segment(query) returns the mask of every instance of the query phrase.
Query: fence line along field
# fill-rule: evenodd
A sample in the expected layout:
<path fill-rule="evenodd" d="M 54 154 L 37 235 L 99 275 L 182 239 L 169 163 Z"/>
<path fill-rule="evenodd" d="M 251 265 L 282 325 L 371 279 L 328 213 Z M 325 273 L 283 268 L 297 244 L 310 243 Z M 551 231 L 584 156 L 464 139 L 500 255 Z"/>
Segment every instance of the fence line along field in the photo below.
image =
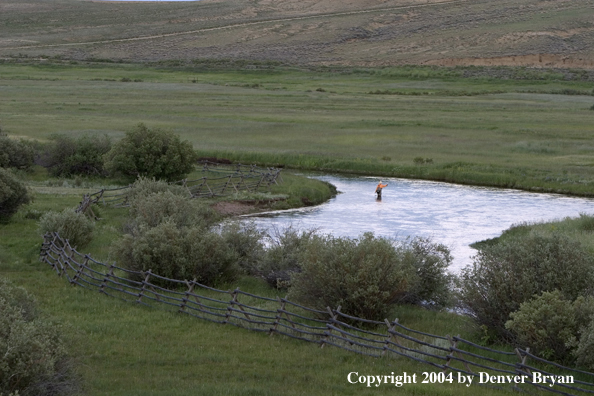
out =
<path fill-rule="evenodd" d="M 445 373 L 453 373 L 469 382 L 474 378 L 476 383 L 497 384 L 503 388 L 510 386 L 516 390 L 541 390 L 570 396 L 594 393 L 594 373 L 569 368 L 536 356 L 527 349 L 517 348 L 512 353 L 481 346 L 457 336 L 444 336 L 427 333 L 405 327 L 397 320 L 380 322 L 351 316 L 330 307 L 325 311 L 305 307 L 283 298 L 268 298 L 236 289 L 226 291 L 203 285 L 199 282 L 166 278 L 148 271 L 131 271 L 113 264 L 107 265 L 77 251 L 56 233 L 45 234 L 39 258 L 72 284 L 127 301 L 184 314 L 224 325 L 228 324 L 271 335 L 277 334 L 317 344 L 322 348 L 327 345 L 378 358 L 393 358 L 402 357 L 417 361 L 443 373 L 436 381 L 445 382 L 449 377 Z"/>
<path fill-rule="evenodd" d="M 210 198 L 227 196 L 241 192 L 253 193 L 265 189 L 269 189 L 272 184 L 278 184 L 277 180 L 282 182 L 281 169 L 269 168 L 264 169 L 253 165 L 249 166 L 240 164 L 224 165 L 207 161 L 202 161 L 202 169 L 194 174 L 199 173 L 202 177 L 191 180 L 184 179 L 170 184 L 180 186 L 186 189 L 191 198 Z M 115 207 L 128 207 L 128 193 L 135 185 L 129 185 L 123 187 L 106 189 L 90 194 L 85 194 L 76 212 L 88 213 L 92 214 L 92 205 L 98 203 Z"/>

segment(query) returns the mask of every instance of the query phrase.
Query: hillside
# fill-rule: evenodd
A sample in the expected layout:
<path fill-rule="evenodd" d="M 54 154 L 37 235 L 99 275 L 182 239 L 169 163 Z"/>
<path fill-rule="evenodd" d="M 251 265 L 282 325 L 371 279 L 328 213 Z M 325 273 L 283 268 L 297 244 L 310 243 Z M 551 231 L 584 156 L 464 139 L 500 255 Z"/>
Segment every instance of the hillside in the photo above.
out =
<path fill-rule="evenodd" d="M 345 1 L 323 0 L 302 0 L 298 2 L 286 0 L 202 0 L 198 2 L 113 2 L 74 0 L 1 0 L 0 5 L 0 57 L 22 57 L 57 56 L 73 60 L 104 59 L 134 61 L 233 59 L 283 62 L 288 64 L 377 66 L 407 64 L 451 65 L 503 65 L 594 69 L 594 0 L 567 1 L 527 0 L 353 0 Z"/>

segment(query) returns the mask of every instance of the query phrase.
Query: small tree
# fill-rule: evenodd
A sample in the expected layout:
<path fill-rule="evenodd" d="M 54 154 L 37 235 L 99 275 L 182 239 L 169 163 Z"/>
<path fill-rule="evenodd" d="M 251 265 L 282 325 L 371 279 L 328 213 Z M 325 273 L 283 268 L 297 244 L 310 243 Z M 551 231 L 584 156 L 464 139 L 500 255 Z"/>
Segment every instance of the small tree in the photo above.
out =
<path fill-rule="evenodd" d="M 57 232 L 61 238 L 68 240 L 71 246 L 81 248 L 87 245 L 92 239 L 94 227 L 94 222 L 82 213 L 75 212 L 73 208 L 67 208 L 60 212 L 51 211 L 46 213 L 40 218 L 39 225 L 39 232 L 43 235 L 49 232 Z"/>
<path fill-rule="evenodd" d="M 17 140 L 9 138 L 8 135 L 0 134 L 0 167 L 22 169 L 28 169 L 34 164 L 35 150 L 31 144 L 23 140 Z"/>
<path fill-rule="evenodd" d="M 521 304 L 519 310 L 510 314 L 510 319 L 506 324 L 506 328 L 512 331 L 516 337 L 516 342 L 523 347 L 530 347 L 532 351 L 547 359 L 564 360 L 569 356 L 569 349 L 566 345 L 577 332 L 578 327 L 574 305 L 568 300 L 564 299 L 561 292 L 556 290 L 552 292 L 545 292 Z"/>
<path fill-rule="evenodd" d="M 391 304 L 400 300 L 406 295 L 409 279 L 414 276 L 413 268 L 404 262 L 390 240 L 384 238 L 376 237 L 371 233 L 365 233 L 360 239 L 338 238 L 330 236 L 313 236 L 300 256 L 301 272 L 297 272 L 292 275 L 289 297 L 305 305 L 324 310 L 329 306 L 334 308 L 341 306 L 343 312 L 362 318 L 380 320 L 385 318 Z"/>
<path fill-rule="evenodd" d="M 51 174 L 55 176 L 69 176 L 74 175 L 101 176 L 105 175 L 103 156 L 111 149 L 111 139 L 106 135 L 97 135 L 93 134 L 85 135 L 76 138 L 60 134 L 51 136 L 51 141 L 44 155 L 44 159 Z"/>
<path fill-rule="evenodd" d="M 19 206 L 31 202 L 26 187 L 12 175 L 10 171 L 5 169 L 0 168 L 0 222 L 5 222 L 18 210 Z"/>
<path fill-rule="evenodd" d="M 150 129 L 145 125 L 141 123 L 132 131 L 127 133 L 121 141 L 117 142 L 105 157 L 106 161 L 106 169 L 113 174 L 120 174 L 129 178 L 135 178 L 139 176 L 152 177 L 169 181 L 173 181 L 181 179 L 193 169 L 197 156 L 191 144 L 187 141 L 181 141 L 179 137 L 172 133 L 156 129 Z"/>
<path fill-rule="evenodd" d="M 135 235 L 126 235 L 121 239 L 113 244 L 112 253 L 119 264 L 133 271 L 146 271 L 150 269 L 154 273 L 167 278 L 180 280 L 196 278 L 199 282 L 209 285 L 213 285 L 219 282 L 230 281 L 236 278 L 240 272 L 237 263 L 237 256 L 228 246 L 225 241 L 219 234 L 197 227 L 179 227 L 173 221 L 169 220 L 152 227 L 141 227 Z M 151 281 L 164 286 L 169 284 L 165 281 L 156 278 Z M 132 279 L 140 279 L 132 275 Z"/>

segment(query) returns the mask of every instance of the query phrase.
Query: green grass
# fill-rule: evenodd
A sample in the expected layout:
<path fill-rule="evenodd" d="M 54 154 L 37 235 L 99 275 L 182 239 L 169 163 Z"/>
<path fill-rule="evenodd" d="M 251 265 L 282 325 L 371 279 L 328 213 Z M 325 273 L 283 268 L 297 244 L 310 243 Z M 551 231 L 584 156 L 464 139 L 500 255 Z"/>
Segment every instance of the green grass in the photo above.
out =
<path fill-rule="evenodd" d="M 75 206 L 85 190 L 66 186 L 50 186 L 39 180 L 30 182 L 36 198 L 30 206 L 23 208 L 6 224 L 0 224 L 0 275 L 25 288 L 36 297 L 43 312 L 62 324 L 77 371 L 81 375 L 87 395 L 279 395 L 352 395 L 391 394 L 395 391 L 391 385 L 373 388 L 347 383 L 347 376 L 352 370 L 367 375 L 398 375 L 405 372 L 419 375 L 431 367 L 403 358 L 374 359 L 331 347 L 321 349 L 317 346 L 280 336 L 268 336 L 229 326 L 224 326 L 180 315 L 123 302 L 98 293 L 69 285 L 66 279 L 58 277 L 50 267 L 37 261 L 41 240 L 33 214 Z M 390 314 L 408 326 L 430 332 L 471 335 L 466 318 L 448 313 L 436 313 L 412 307 L 398 307 Z M 94 241 L 84 250 L 99 260 L 108 261 L 110 242 L 119 237 L 127 209 L 99 208 L 102 219 L 97 224 Z M 413 395 L 473 395 L 478 388 L 455 384 L 435 385 L 418 383 L 406 385 L 399 391 Z M 262 281 L 246 277 L 231 285 L 218 285 L 223 288 L 236 288 L 271 297 L 277 294 Z M 299 185 L 296 177 L 287 175 L 285 182 L 292 186 Z M 487 395 L 508 393 L 481 388 Z"/>
<path fill-rule="evenodd" d="M 465 78 L 433 68 L 417 68 L 418 72 L 427 71 L 427 77 L 417 77 L 408 69 L 400 73 L 376 70 L 345 69 L 340 72 L 282 69 L 258 71 L 154 68 L 137 65 L 68 65 L 56 64 L 18 65 L 0 64 L 0 84 L 5 93 L 0 100 L 2 129 L 12 135 L 44 140 L 52 133 L 78 134 L 85 132 L 105 133 L 117 139 L 140 122 L 174 131 L 190 141 L 202 155 L 227 157 L 245 162 L 298 168 L 438 180 L 466 184 L 485 185 L 592 196 L 594 192 L 590 136 L 594 113 L 590 110 L 594 97 L 575 93 L 592 93 L 594 83 L 541 78 L 547 72 L 535 73 L 529 80 L 499 80 L 491 78 Z M 385 89 L 432 94 L 378 95 L 368 93 Z M 417 157 L 433 159 L 431 164 L 416 165 L 413 160 Z M 123 77 L 144 82 L 120 82 Z"/>
<path fill-rule="evenodd" d="M 594 255 L 594 216 L 582 214 L 578 217 L 568 217 L 552 221 L 543 222 L 523 223 L 514 225 L 503 232 L 499 237 L 477 242 L 471 246 L 478 248 L 482 246 L 495 244 L 534 233 L 542 235 L 549 235 L 555 233 L 561 233 L 580 243 L 585 247 Z"/>

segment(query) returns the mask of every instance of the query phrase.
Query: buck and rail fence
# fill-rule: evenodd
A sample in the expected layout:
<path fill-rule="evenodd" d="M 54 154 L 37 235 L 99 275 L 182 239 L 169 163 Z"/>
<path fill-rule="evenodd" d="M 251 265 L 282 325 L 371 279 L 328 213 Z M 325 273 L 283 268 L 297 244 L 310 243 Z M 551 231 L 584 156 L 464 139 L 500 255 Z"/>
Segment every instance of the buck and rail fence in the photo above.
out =
<path fill-rule="evenodd" d="M 457 336 L 440 336 L 411 329 L 394 320 L 374 321 L 351 316 L 340 311 L 340 307 L 323 310 L 309 308 L 280 297 L 270 298 L 244 292 L 238 288 L 226 291 L 203 285 L 196 281 L 170 279 L 147 271 L 131 271 L 112 264 L 105 264 L 77 251 L 56 233 L 48 233 L 44 237 L 39 260 L 50 265 L 57 274 L 75 285 L 127 301 L 151 307 L 156 307 L 225 325 L 232 325 L 271 335 L 277 334 L 317 344 L 321 347 L 331 346 L 374 357 L 411 359 L 429 366 L 434 374 L 434 380 L 447 382 L 448 374 L 474 377 L 473 384 L 480 383 L 495 387 L 540 393 L 545 391 L 565 395 L 579 395 L 594 394 L 594 374 L 563 366 L 532 354 L 528 349 L 517 348 L 513 351 L 501 351 L 482 346 Z M 513 383 L 516 377 L 523 383 Z"/>
<path fill-rule="evenodd" d="M 255 165 L 225 164 L 203 161 L 200 178 L 190 180 L 186 179 L 169 183 L 185 188 L 191 198 L 208 198 L 226 196 L 241 192 L 257 192 L 263 189 L 268 189 L 274 184 L 278 184 L 278 180 L 282 182 L 281 169 L 275 168 L 262 168 Z M 135 186 L 129 185 L 118 188 L 104 189 L 92 194 L 85 194 L 76 212 L 80 212 L 92 214 L 92 204 L 101 204 L 116 207 L 123 207 L 128 206 L 128 197 L 130 190 Z"/>

